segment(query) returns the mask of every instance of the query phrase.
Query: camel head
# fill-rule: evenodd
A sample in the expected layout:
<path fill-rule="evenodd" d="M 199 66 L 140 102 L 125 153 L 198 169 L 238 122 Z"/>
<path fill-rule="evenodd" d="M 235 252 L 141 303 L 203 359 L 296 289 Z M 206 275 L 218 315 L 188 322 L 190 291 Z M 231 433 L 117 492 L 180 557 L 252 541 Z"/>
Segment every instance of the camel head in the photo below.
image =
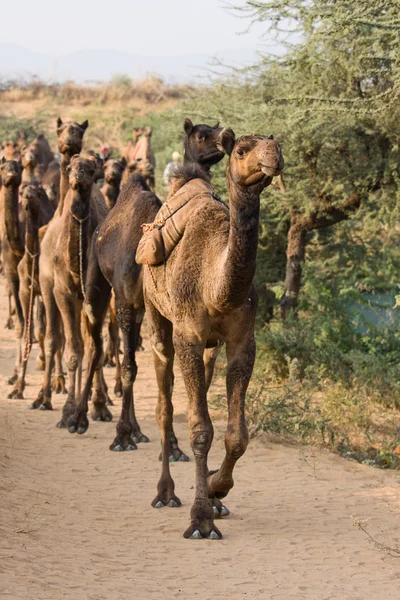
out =
<path fill-rule="evenodd" d="M 96 170 L 96 162 L 92 159 L 83 159 L 78 155 L 74 155 L 71 159 L 69 166 L 66 168 L 69 176 L 69 183 L 72 190 L 84 191 L 90 189 L 93 184 Z"/>
<path fill-rule="evenodd" d="M 32 183 L 22 185 L 20 196 L 22 208 L 25 210 L 30 212 L 33 217 L 37 219 L 39 217 L 41 200 L 43 197 L 44 191 L 42 187 L 36 182 Z"/>
<path fill-rule="evenodd" d="M 210 167 L 218 163 L 223 158 L 225 153 L 223 149 L 217 147 L 218 138 L 223 129 L 219 127 L 219 122 L 212 126 L 201 124 L 194 125 L 190 119 L 186 118 L 184 122 L 184 129 L 186 136 L 184 141 L 185 157 L 185 162 L 194 162 L 207 167 Z"/>
<path fill-rule="evenodd" d="M 143 128 L 143 135 L 148 138 L 150 138 L 152 134 L 153 130 L 152 127 L 148 126 L 147 126 Z"/>
<path fill-rule="evenodd" d="M 83 139 L 84 134 L 89 124 L 87 120 L 80 124 L 74 121 L 69 121 L 63 122 L 60 117 L 57 120 L 57 127 L 58 145 L 60 153 L 68 155 L 70 157 L 81 152 Z"/>
<path fill-rule="evenodd" d="M 56 206 L 57 198 L 57 189 L 56 184 L 53 183 L 49 184 L 43 185 L 43 188 L 50 202 L 53 206 Z"/>
<path fill-rule="evenodd" d="M 98 153 L 93 150 L 88 150 L 83 153 L 85 155 L 82 157 L 86 158 L 94 160 L 94 161 L 96 165 L 96 169 L 94 179 L 95 183 L 96 182 L 104 177 L 104 161 Z"/>
<path fill-rule="evenodd" d="M 133 127 L 132 132 L 132 136 L 133 142 L 135 145 L 140 136 L 144 133 L 144 129 L 142 128 L 137 127 Z"/>
<path fill-rule="evenodd" d="M 32 148 L 25 146 L 22 148 L 21 155 L 21 161 L 23 168 L 27 168 L 30 167 L 33 169 L 37 166 L 38 162 L 38 158 L 37 154 Z"/>
<path fill-rule="evenodd" d="M 11 186 L 19 186 L 21 183 L 22 170 L 22 166 L 19 161 L 11 160 L 7 160 L 4 156 L 0 162 L 0 171 L 3 185 L 6 187 Z"/>
<path fill-rule="evenodd" d="M 234 132 L 230 129 L 224 129 L 220 134 L 218 140 L 218 146 L 228 154 L 229 158 L 227 169 L 228 178 L 236 184 L 248 187 L 255 185 L 261 186 L 262 189 L 271 184 L 272 178 L 280 174 L 284 167 L 284 163 L 282 153 L 279 145 L 273 138 L 273 136 L 265 137 L 255 134 L 243 136 L 235 140 Z"/>
<path fill-rule="evenodd" d="M 104 177 L 107 183 L 111 185 L 119 185 L 121 181 L 123 173 L 127 164 L 125 158 L 119 160 L 115 159 L 110 159 L 105 162 L 104 171 Z"/>
<path fill-rule="evenodd" d="M 2 149 L 2 153 L 6 160 L 18 160 L 20 157 L 20 150 L 19 145 L 17 142 L 9 141 L 4 141 L 1 147 Z"/>

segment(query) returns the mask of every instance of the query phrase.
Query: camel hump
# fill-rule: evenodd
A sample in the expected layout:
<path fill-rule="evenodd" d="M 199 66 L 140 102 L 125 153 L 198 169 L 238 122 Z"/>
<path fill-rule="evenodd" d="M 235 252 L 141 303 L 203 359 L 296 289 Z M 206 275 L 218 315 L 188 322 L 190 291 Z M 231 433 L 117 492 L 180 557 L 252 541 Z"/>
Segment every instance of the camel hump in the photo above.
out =
<path fill-rule="evenodd" d="M 185 228 L 194 213 L 198 208 L 200 203 L 216 201 L 212 186 L 207 182 L 201 179 L 194 179 L 185 184 L 178 192 L 164 203 L 156 215 L 153 223 L 146 223 L 142 225 L 143 235 L 138 245 L 136 256 L 136 263 L 141 264 L 157 265 L 165 262 L 184 234 Z"/>

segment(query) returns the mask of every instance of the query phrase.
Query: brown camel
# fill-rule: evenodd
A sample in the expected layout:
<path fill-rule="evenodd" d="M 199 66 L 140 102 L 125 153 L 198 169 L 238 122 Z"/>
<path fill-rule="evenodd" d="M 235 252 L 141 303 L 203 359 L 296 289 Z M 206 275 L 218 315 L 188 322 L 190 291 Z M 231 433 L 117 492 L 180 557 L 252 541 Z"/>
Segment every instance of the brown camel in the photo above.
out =
<path fill-rule="evenodd" d="M 80 394 L 80 373 L 76 372 L 81 369 L 83 354 L 83 343 L 81 331 L 81 312 L 84 293 L 84 283 L 86 274 L 87 256 L 91 243 L 91 239 L 94 231 L 107 214 L 107 208 L 101 195 L 92 195 L 92 189 L 96 166 L 95 160 L 84 160 L 78 155 L 72 157 L 68 168 L 70 188 L 64 200 L 64 209 L 62 215 L 51 223 L 45 238 L 49 235 L 51 227 L 58 229 L 54 251 L 54 297 L 62 318 L 66 340 L 66 360 L 68 371 L 68 396 L 63 409 L 63 417 L 58 426 L 63 427 L 69 414 L 75 407 L 75 400 Z M 111 420 L 112 416 L 106 405 L 107 397 L 104 391 L 101 371 L 99 371 L 95 384 L 95 391 L 93 399 L 94 415 L 95 420 Z M 43 396 L 40 403 L 51 409 L 51 398 L 48 394 L 48 389 L 43 389 Z"/>
<path fill-rule="evenodd" d="M 22 339 L 23 347 L 23 353 L 20 371 L 13 391 L 9 394 L 8 398 L 23 398 L 26 370 L 31 344 L 33 313 L 33 303 L 40 294 L 38 275 L 39 239 L 39 228 L 47 224 L 53 216 L 54 210 L 41 186 L 36 182 L 22 186 L 20 197 L 21 210 L 25 212 L 24 222 L 25 226 L 25 244 L 23 257 L 18 265 L 19 287 L 19 296 L 23 314 L 24 326 Z M 44 364 L 44 335 L 43 320 L 39 315 L 36 323 L 35 334 L 41 347 L 41 359 Z M 40 302 L 38 306 L 38 313 L 44 308 Z"/>
<path fill-rule="evenodd" d="M 34 139 L 27 148 L 33 151 L 37 158 L 37 166 L 35 171 L 36 179 L 40 181 L 43 175 L 46 171 L 50 163 L 54 160 L 54 156 L 51 150 L 47 140 L 43 134 L 38 134 Z"/>
<path fill-rule="evenodd" d="M 126 158 L 119 159 L 121 160 L 113 159 L 107 160 L 104 165 L 104 176 L 105 182 L 101 190 L 107 205 L 109 209 L 113 208 L 117 200 L 120 190 L 121 182 L 123 173 L 126 166 Z"/>
<path fill-rule="evenodd" d="M 3 268 L 6 280 L 9 297 L 10 321 L 11 319 L 11 298 L 14 304 L 16 321 L 15 325 L 17 342 L 17 353 L 14 374 L 9 381 L 9 385 L 16 382 L 21 362 L 21 340 L 24 324 L 24 319 L 19 296 L 19 286 L 18 265 L 24 253 L 24 247 L 25 225 L 19 219 L 25 215 L 19 213 L 19 187 L 21 183 L 22 167 L 20 161 L 8 160 L 3 157 L 0 163 L 0 172 L 3 184 L 0 192 L 1 196 L 2 217 L 1 224 L 1 244 Z"/>
<path fill-rule="evenodd" d="M 134 172 L 141 174 L 145 179 L 147 184 L 154 190 L 155 184 L 155 172 L 156 162 L 154 153 L 151 144 L 152 128 L 148 126 L 140 129 L 136 128 L 133 130 L 134 144 L 132 141 L 123 155 L 127 161 L 127 165 L 122 182 L 125 184 L 130 175 Z"/>
<path fill-rule="evenodd" d="M 41 179 L 41 185 L 45 190 L 48 197 L 55 210 L 58 206 L 60 195 L 60 180 L 61 176 L 60 169 L 60 164 L 56 161 L 52 161 L 48 166 L 48 167 Z"/>
<path fill-rule="evenodd" d="M 20 147 L 18 142 L 8 141 L 4 141 L 1 146 L 1 158 L 5 158 L 5 160 L 19 160 L 20 156 Z"/>
<path fill-rule="evenodd" d="M 34 181 L 38 181 L 37 170 L 39 165 L 37 152 L 29 146 L 25 146 L 21 151 L 21 162 L 23 167 L 22 178 L 22 183 L 33 183 Z"/>
<path fill-rule="evenodd" d="M 58 117 L 57 124 L 58 146 L 62 155 L 60 171 L 60 185 L 59 202 L 57 210 L 49 225 L 41 243 L 41 251 L 39 263 L 39 279 L 41 292 L 45 309 L 46 321 L 45 348 L 45 372 L 42 387 L 36 400 L 30 405 L 30 409 L 52 409 L 51 400 L 52 373 L 56 358 L 62 352 L 64 340 L 61 316 L 54 296 L 55 276 L 55 250 L 59 242 L 63 225 L 62 218 L 64 199 L 69 189 L 69 175 L 67 170 L 72 156 L 80 153 L 82 149 L 83 137 L 88 125 L 88 120 L 81 124 L 73 121 L 63 121 Z M 55 381 L 56 387 L 63 387 L 62 371 L 56 370 Z"/>
<path fill-rule="evenodd" d="M 252 282 L 255 271 L 258 240 L 260 197 L 262 191 L 283 168 L 283 160 L 279 146 L 273 139 L 254 135 L 241 137 L 235 142 L 233 131 L 224 129 L 219 136 L 219 147 L 228 154 L 227 177 L 229 208 L 209 194 L 192 201 L 191 212 L 181 239 L 164 265 L 145 268 L 144 291 L 159 392 L 156 414 L 162 437 L 162 470 L 153 507 L 180 506 L 180 501 L 176 496 L 168 462 L 172 424 L 172 391 L 174 351 L 178 356 L 188 396 L 188 418 L 191 444 L 196 463 L 196 484 L 195 499 L 191 511 L 191 524 L 184 534 L 186 538 L 220 539 L 222 535 L 214 524 L 214 515 L 219 509 L 212 501 L 224 498 L 233 486 L 232 474 L 235 463 L 246 450 L 248 439 L 244 410 L 246 392 L 253 369 L 255 354 L 254 326 L 258 298 Z M 205 349 L 216 348 L 225 341 L 228 365 L 226 379 L 228 402 L 228 424 L 225 439 L 226 455 L 218 471 L 210 473 L 206 464 L 213 437 L 213 428 L 207 405 L 207 380 L 204 356 Z M 203 177 L 196 180 L 197 193 L 205 192 L 208 186 Z M 194 180 L 186 184 L 193 186 Z"/>
<path fill-rule="evenodd" d="M 142 284 L 142 266 L 135 261 L 137 247 L 142 235 L 141 223 L 152 221 L 161 206 L 159 199 L 152 193 L 141 175 L 135 174 L 131 180 L 123 187 L 115 207 L 108 215 L 94 239 L 86 283 L 86 298 L 85 305 L 90 324 L 91 345 L 87 368 L 87 377 L 79 405 L 68 421 L 69 432 L 82 434 L 87 431 L 89 424 L 87 417 L 89 398 L 93 376 L 101 363 L 102 353 L 102 328 L 112 288 L 115 295 L 117 321 L 123 337 L 124 347 L 124 357 L 122 367 L 122 385 L 123 399 L 121 415 L 117 427 L 116 436 L 109 449 L 116 451 L 135 450 L 138 443 L 149 439 L 143 434 L 135 417 L 133 387 L 137 372 L 135 353 L 138 346 L 141 325 L 144 314 L 144 302 Z M 189 143 L 192 150 L 191 159 L 196 160 L 206 169 L 215 162 L 217 137 L 222 130 L 204 125 L 198 125 L 191 128 L 189 135 L 194 137 Z M 187 456 L 179 449 L 178 442 L 172 430 L 169 461 L 188 460 Z M 220 159 L 224 156 L 224 151 L 218 150 Z M 188 128 L 184 128 L 188 136 Z"/>

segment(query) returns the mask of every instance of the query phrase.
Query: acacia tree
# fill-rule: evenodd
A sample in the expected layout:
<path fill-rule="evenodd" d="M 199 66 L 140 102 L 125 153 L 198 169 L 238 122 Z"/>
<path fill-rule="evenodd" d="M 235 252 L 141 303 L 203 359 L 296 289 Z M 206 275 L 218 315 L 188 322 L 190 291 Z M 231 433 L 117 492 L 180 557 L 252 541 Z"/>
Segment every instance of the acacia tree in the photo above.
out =
<path fill-rule="evenodd" d="M 279 212 L 281 225 L 279 243 L 286 241 L 286 264 L 281 308 L 283 316 L 296 307 L 301 284 L 301 266 L 305 256 L 307 244 L 316 231 L 324 230 L 349 219 L 358 230 L 363 229 L 365 215 L 373 211 L 376 216 L 376 235 L 384 219 L 396 210 L 400 177 L 399 154 L 400 128 L 400 11 L 400 1 L 362 0 L 287 0 L 263 2 L 248 0 L 243 7 L 234 9 L 242 16 L 265 24 L 265 35 L 270 46 L 273 38 L 286 50 L 276 55 L 262 54 L 257 65 L 236 72 L 218 81 L 201 97 L 192 100 L 195 110 L 205 117 L 219 118 L 239 133 L 253 131 L 275 134 L 283 146 L 286 165 L 285 175 L 286 189 L 285 194 L 273 193 L 272 200 L 264 200 L 261 225 L 261 245 L 267 247 Z M 262 258 L 257 277 L 260 284 L 265 274 Z M 270 245 L 268 251 L 273 263 L 276 254 L 283 255 Z M 362 216 L 356 209 L 362 204 Z"/>

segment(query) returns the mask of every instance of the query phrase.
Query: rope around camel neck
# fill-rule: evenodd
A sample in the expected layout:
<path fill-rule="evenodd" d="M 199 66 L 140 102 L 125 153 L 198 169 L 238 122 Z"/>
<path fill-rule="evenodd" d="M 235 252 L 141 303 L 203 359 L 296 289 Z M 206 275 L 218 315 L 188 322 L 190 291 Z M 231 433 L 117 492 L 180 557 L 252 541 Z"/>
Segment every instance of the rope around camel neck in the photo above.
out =
<path fill-rule="evenodd" d="M 25 250 L 30 257 L 32 261 L 31 279 L 30 292 L 29 304 L 27 325 L 25 341 L 25 347 L 23 359 L 24 362 L 27 362 L 29 357 L 32 346 L 32 339 L 31 332 L 33 311 L 34 289 L 35 264 L 38 253 L 32 254 L 25 245 Z"/>
<path fill-rule="evenodd" d="M 89 215 L 82 219 L 78 218 L 73 213 L 71 209 L 70 211 L 72 217 L 79 222 L 79 274 L 80 282 L 82 293 L 84 300 L 86 300 L 86 296 L 85 291 L 83 275 L 83 239 L 82 226 L 85 221 L 89 218 Z"/>

